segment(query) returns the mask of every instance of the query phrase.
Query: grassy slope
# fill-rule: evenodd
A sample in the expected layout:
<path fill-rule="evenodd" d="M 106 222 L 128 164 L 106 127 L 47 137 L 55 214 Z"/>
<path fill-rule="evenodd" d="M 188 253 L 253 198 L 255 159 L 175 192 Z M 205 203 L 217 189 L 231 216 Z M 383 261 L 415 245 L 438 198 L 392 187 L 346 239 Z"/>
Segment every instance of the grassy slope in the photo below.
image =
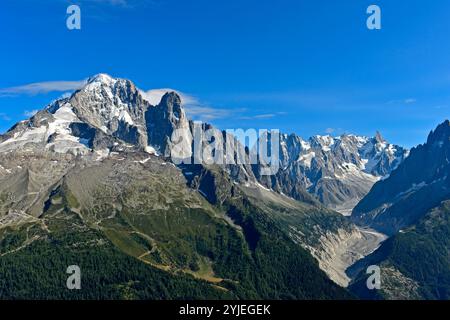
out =
<path fill-rule="evenodd" d="M 139 299 L 230 298 L 253 299 L 333 299 L 350 297 L 348 293 L 328 279 L 308 252 L 292 242 L 268 212 L 246 200 L 243 195 L 214 206 L 210 204 L 197 193 L 185 187 L 185 181 L 175 168 L 149 162 L 144 165 L 130 161 L 126 163 L 106 162 L 94 168 L 80 168 L 67 175 L 59 188 L 55 189 L 46 205 L 46 211 L 38 220 L 0 234 L 1 248 L 7 253 L 0 258 L 0 273 L 5 275 L 0 281 L 0 298 L 73 298 L 100 299 L 121 298 Z M 68 291 L 65 287 L 65 270 L 71 263 L 81 266 L 83 279 L 81 291 Z M 26 242 L 27 247 L 13 252 Z"/>
<path fill-rule="evenodd" d="M 256 269 L 262 271 L 261 277 L 252 278 L 250 282 L 256 286 L 258 292 L 265 292 L 268 298 L 326 299 L 350 298 L 351 295 L 331 281 L 319 268 L 317 263 L 308 252 L 292 241 L 288 226 L 294 224 L 302 228 L 311 238 L 314 234 L 307 231 L 308 225 L 317 223 L 325 227 L 324 221 L 318 221 L 325 218 L 326 214 L 317 208 L 302 204 L 289 198 L 280 196 L 270 192 L 261 192 L 261 188 L 251 189 L 236 185 L 232 182 L 226 173 L 216 167 L 210 167 L 197 174 L 203 178 L 195 184 L 205 195 L 208 191 L 215 190 L 214 194 L 207 194 L 209 200 L 228 215 L 236 225 L 240 226 L 252 255 L 252 259 Z M 195 172 L 194 168 L 189 168 L 189 171 Z M 333 221 L 332 217 L 328 221 Z"/>
<path fill-rule="evenodd" d="M 4 242 L 10 242 L 9 250 L 19 245 L 21 241 L 10 241 L 18 236 L 23 239 L 30 235 L 40 237 L 23 249 L 0 257 L 0 299 L 202 299 L 211 298 L 215 299 L 234 298 L 230 293 L 213 287 L 205 281 L 199 281 L 183 274 L 170 274 L 148 265 L 118 250 L 107 238 L 97 231 L 85 227 L 76 214 L 66 211 L 61 211 L 57 214 L 51 213 L 54 208 L 50 208 L 51 219 L 43 219 L 48 226 L 49 233 L 36 224 L 25 224 L 15 230 L 3 231 L 0 246 L 5 249 Z M 66 270 L 69 265 L 77 265 L 81 268 L 82 284 L 82 290 L 67 290 L 66 285 L 67 276 Z"/>

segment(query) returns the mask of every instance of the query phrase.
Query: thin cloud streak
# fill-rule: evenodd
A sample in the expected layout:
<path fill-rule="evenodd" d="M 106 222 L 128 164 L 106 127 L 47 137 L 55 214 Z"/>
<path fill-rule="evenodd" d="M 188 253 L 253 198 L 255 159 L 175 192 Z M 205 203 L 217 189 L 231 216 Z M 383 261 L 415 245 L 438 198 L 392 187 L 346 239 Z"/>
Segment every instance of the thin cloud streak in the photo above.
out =
<path fill-rule="evenodd" d="M 12 119 L 5 113 L 0 113 L 0 119 L 4 121 L 9 121 Z"/>
<path fill-rule="evenodd" d="M 413 104 L 417 102 L 417 99 L 413 98 L 405 98 L 407 99 L 397 100 L 391 100 L 386 103 L 388 104 Z"/>
<path fill-rule="evenodd" d="M 241 120 L 255 120 L 270 119 L 274 118 L 278 116 L 284 115 L 287 113 L 285 112 L 277 112 L 275 113 L 257 114 L 256 115 L 244 116 L 240 117 Z"/>
<path fill-rule="evenodd" d="M 134 8 L 138 6 L 153 4 L 157 4 L 159 2 L 156 0 L 79 0 L 80 4 L 86 3 L 87 4 L 97 4 L 101 5 L 102 4 L 109 5 L 114 7 L 129 8 Z"/>
<path fill-rule="evenodd" d="M 24 115 L 24 116 L 28 117 L 32 117 L 33 116 L 38 112 L 40 111 L 36 109 L 34 110 L 25 110 Z"/>
<path fill-rule="evenodd" d="M 24 85 L 0 89 L 0 97 L 8 96 L 27 95 L 31 95 L 46 94 L 52 92 L 60 92 L 73 91 L 81 88 L 85 83 L 86 85 L 86 80 L 79 81 L 56 81 L 40 82 L 28 84 Z"/>

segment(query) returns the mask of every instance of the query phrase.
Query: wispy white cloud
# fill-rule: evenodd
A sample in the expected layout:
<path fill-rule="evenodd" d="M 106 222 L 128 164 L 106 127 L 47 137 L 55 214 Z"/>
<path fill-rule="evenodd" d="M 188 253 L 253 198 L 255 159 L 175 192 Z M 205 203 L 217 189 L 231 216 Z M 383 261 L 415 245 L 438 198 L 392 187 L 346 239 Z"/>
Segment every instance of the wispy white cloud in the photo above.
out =
<path fill-rule="evenodd" d="M 147 91 L 141 91 L 142 96 L 149 102 L 153 105 L 157 105 L 160 102 L 163 95 L 169 92 L 175 92 L 180 96 L 183 105 L 197 105 L 199 104 L 198 99 L 193 96 L 184 93 L 174 89 L 168 88 L 162 88 L 160 89 L 154 89 Z"/>
<path fill-rule="evenodd" d="M 123 7 L 133 8 L 140 5 L 154 4 L 158 3 L 158 0 L 78 0 L 81 4 L 85 3 L 90 4 L 107 4 L 107 5 Z"/>
<path fill-rule="evenodd" d="M 36 110 L 25 110 L 24 112 L 24 116 L 29 117 L 31 117 L 35 115 L 39 110 L 35 109 Z"/>
<path fill-rule="evenodd" d="M 0 113 L 0 119 L 4 121 L 9 121 L 12 119 L 5 113 Z"/>
<path fill-rule="evenodd" d="M 251 115 L 247 115 L 240 117 L 240 119 L 245 120 L 256 120 L 269 119 L 274 118 L 278 116 L 284 115 L 287 113 L 285 112 L 277 112 L 273 113 L 268 113 Z"/>
<path fill-rule="evenodd" d="M 186 105 L 186 112 L 188 116 L 195 120 L 206 121 L 211 121 L 217 119 L 222 119 L 234 117 L 238 113 L 242 112 L 243 109 L 221 109 L 204 106 Z"/>
<path fill-rule="evenodd" d="M 141 91 L 143 97 L 153 105 L 159 104 L 163 95 L 168 92 L 176 92 L 180 97 L 183 105 L 189 118 L 200 121 L 206 121 L 204 122 L 220 119 L 256 120 L 261 120 L 275 118 L 275 117 L 285 115 L 286 112 L 263 113 L 257 114 L 248 114 L 248 108 L 216 108 L 202 102 L 201 100 L 194 96 L 174 89 L 166 88 L 161 89 L 155 89 L 144 92 Z"/>
<path fill-rule="evenodd" d="M 28 84 L 20 86 L 5 88 L 0 89 L 0 97 L 4 96 L 31 95 L 44 94 L 52 92 L 60 92 L 73 91 L 81 88 L 86 82 L 86 80 L 82 80 L 80 81 L 56 81 L 40 82 Z"/>
<path fill-rule="evenodd" d="M 124 0 L 90 0 L 94 2 L 100 2 L 98 3 L 102 2 L 107 3 L 113 5 L 127 5 L 128 3 L 128 1 Z"/>
<path fill-rule="evenodd" d="M 133 0 L 78 0 L 77 3 L 82 5 L 83 3 L 94 4 L 105 4 L 115 6 L 125 6 L 129 5 L 130 2 L 133 2 Z M 60 0 L 69 3 L 71 3 L 69 1 L 65 0 Z"/>
<path fill-rule="evenodd" d="M 413 98 L 405 98 L 407 99 L 403 99 L 391 100 L 386 103 L 388 104 L 413 104 L 417 102 L 417 99 Z"/>
<path fill-rule="evenodd" d="M 349 132 L 344 129 L 339 127 L 333 128 L 334 127 L 329 127 L 324 130 L 324 131 L 326 135 L 334 136 L 337 137 L 343 134 L 349 134 L 347 133 Z"/>
<path fill-rule="evenodd" d="M 63 99 L 68 98 L 74 93 L 70 91 L 68 92 L 64 92 L 59 98 L 59 99 Z"/>

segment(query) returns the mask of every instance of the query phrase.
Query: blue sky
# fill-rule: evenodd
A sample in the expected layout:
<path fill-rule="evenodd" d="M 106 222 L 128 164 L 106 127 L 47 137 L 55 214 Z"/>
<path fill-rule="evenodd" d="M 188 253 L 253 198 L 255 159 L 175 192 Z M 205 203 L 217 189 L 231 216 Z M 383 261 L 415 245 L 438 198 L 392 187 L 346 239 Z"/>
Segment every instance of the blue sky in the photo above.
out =
<path fill-rule="evenodd" d="M 234 128 L 278 128 L 287 133 L 296 133 L 304 137 L 329 133 L 336 135 L 346 132 L 373 136 L 377 129 L 391 142 L 411 146 L 425 141 L 427 133 L 450 115 L 450 2 L 446 0 L 307 0 L 226 0 L 91 0 L 77 1 L 55 0 L 2 0 L 0 6 L 0 133 L 31 112 L 44 106 L 93 74 L 104 73 L 133 80 L 140 89 L 172 88 L 182 91 L 193 98 L 198 107 L 191 112 L 194 117 L 206 119 L 223 129 Z M 382 31 L 369 31 L 366 27 L 366 9 L 372 3 L 382 8 Z M 66 9 L 71 3 L 81 6 L 82 30 L 69 31 L 66 27 Z"/>

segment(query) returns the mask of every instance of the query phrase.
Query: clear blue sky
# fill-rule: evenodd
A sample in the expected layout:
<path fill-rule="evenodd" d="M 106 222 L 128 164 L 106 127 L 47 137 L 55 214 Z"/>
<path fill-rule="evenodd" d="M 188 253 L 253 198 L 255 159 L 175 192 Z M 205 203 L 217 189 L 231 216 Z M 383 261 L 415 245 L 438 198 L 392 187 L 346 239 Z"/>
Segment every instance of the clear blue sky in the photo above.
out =
<path fill-rule="evenodd" d="M 408 146 L 423 142 L 428 132 L 450 115 L 450 1 L 446 0 L 270 0 L 91 0 L 77 1 L 55 0 L 2 0 L 0 6 L 0 132 L 4 131 L 32 110 L 43 108 L 49 102 L 64 93 L 64 89 L 54 92 L 34 92 L 9 88 L 47 81 L 79 81 L 99 72 L 132 79 L 140 89 L 175 88 L 196 98 L 214 124 L 222 128 L 278 128 L 287 133 L 294 132 L 304 137 L 331 132 L 334 136 L 345 132 L 372 135 L 379 129 L 389 141 Z M 82 30 L 70 32 L 66 27 L 66 8 L 70 3 L 80 4 L 82 12 Z M 382 10 L 382 31 L 369 31 L 366 27 L 366 8 L 371 4 L 378 4 Z"/>

